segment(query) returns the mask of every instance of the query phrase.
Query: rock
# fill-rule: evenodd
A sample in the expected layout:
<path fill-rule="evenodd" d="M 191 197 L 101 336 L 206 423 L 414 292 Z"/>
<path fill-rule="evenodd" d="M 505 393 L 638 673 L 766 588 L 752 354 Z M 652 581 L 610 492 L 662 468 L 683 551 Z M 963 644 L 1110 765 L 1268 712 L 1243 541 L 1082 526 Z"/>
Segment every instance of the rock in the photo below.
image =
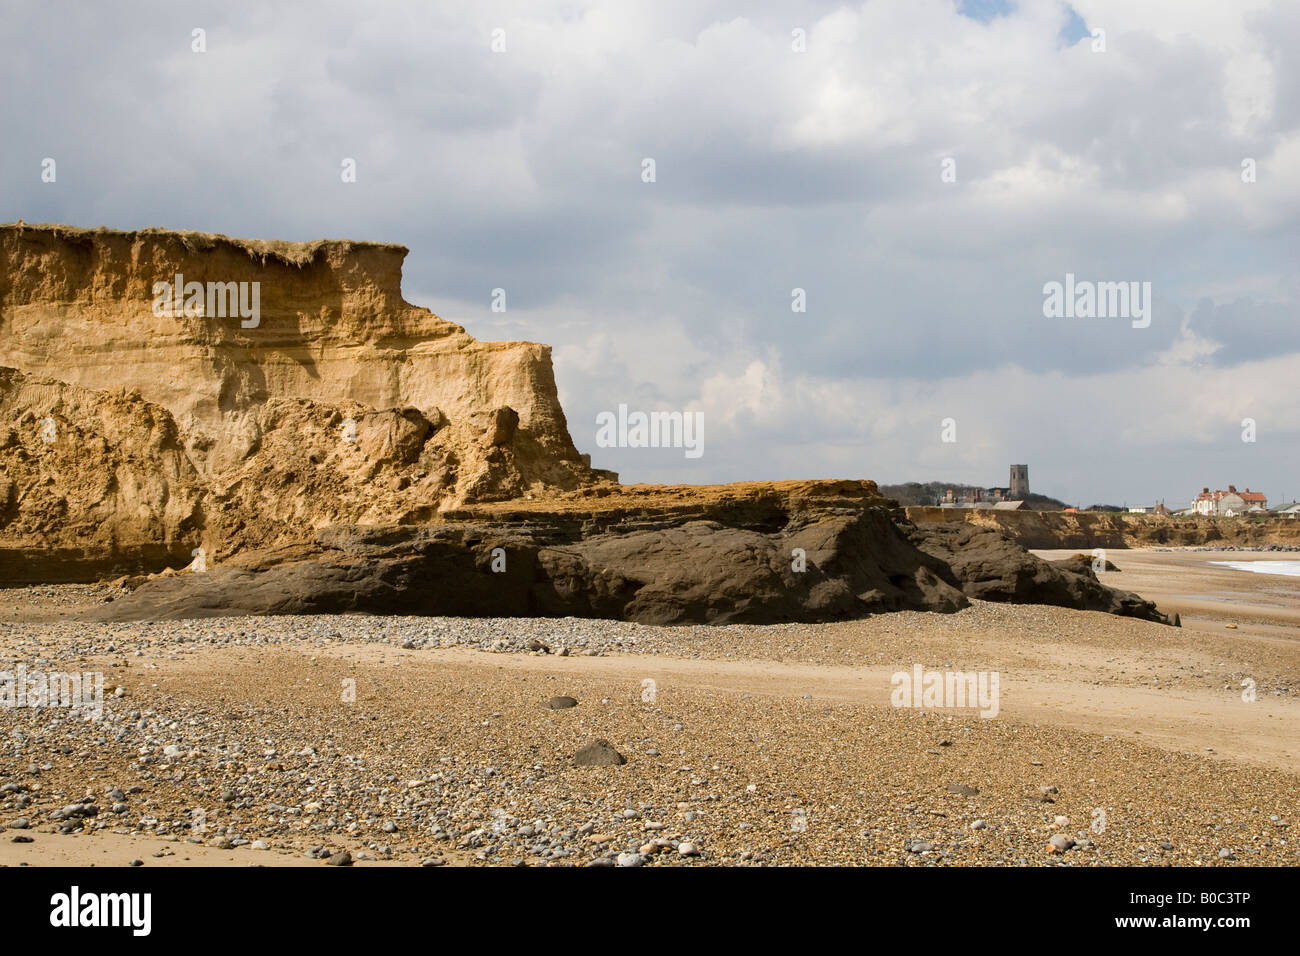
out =
<path fill-rule="evenodd" d="M 1235 860 L 1235 855 L 1231 849 L 1224 848 L 1219 851 L 1218 856 L 1219 859 L 1228 860 Z"/>
<path fill-rule="evenodd" d="M 602 739 L 597 739 L 588 743 L 578 750 L 574 758 L 576 766 L 612 766 L 621 765 L 627 762 L 625 757 L 617 751 L 609 741 Z"/>
<path fill-rule="evenodd" d="M 906 851 L 915 854 L 932 851 L 934 846 L 929 842 L 918 839 L 913 839 L 906 842 L 905 847 Z"/>
<path fill-rule="evenodd" d="M 677 848 L 679 855 L 686 857 L 693 857 L 701 855 L 698 847 L 695 843 L 688 841 L 684 841 L 679 844 Z"/>
<path fill-rule="evenodd" d="M 959 523 L 918 523 L 909 532 L 909 540 L 924 553 L 937 560 L 930 567 L 944 582 L 959 588 L 968 598 L 1017 603 L 1047 604 L 1086 610 L 1095 610 L 1169 624 L 1171 620 L 1158 611 L 1154 604 L 1136 595 L 1101 584 L 1091 569 L 1080 570 L 1043 560 L 1025 550 L 1000 529 Z"/>
<path fill-rule="evenodd" d="M 1074 847 L 1075 843 L 1074 839 L 1064 834 L 1055 834 L 1050 837 L 1049 842 L 1050 846 L 1057 852 L 1063 853 Z"/>
<path fill-rule="evenodd" d="M 578 701 L 574 698 L 566 696 L 556 696 L 548 700 L 545 706 L 549 709 L 555 710 L 559 710 L 572 708 L 578 706 Z"/>
<path fill-rule="evenodd" d="M 1077 573 L 1095 576 L 1096 570 L 1093 563 L 1098 559 L 1089 554 L 1076 554 L 1064 559 L 1049 561 L 1054 566 Z M 1103 572 L 1117 572 L 1121 570 L 1108 560 L 1104 561 Z"/>
<path fill-rule="evenodd" d="M 519 414 L 511 407 L 501 407 L 492 411 L 489 416 L 489 423 L 487 431 L 487 440 L 489 444 L 496 446 L 508 445 L 513 441 L 520 421 Z"/>
<path fill-rule="evenodd" d="M 984 820 L 978 819 L 971 823 L 971 829 L 978 830 L 986 829 L 988 825 Z"/>
<path fill-rule="evenodd" d="M 8 826 L 12 829 L 21 830 L 27 829 L 29 826 L 29 819 L 22 817 L 20 817 L 11 822 Z"/>
<path fill-rule="evenodd" d="M 351 853 L 347 850 L 343 850 L 328 857 L 326 865 L 331 866 L 351 866 L 353 862 Z"/>
<path fill-rule="evenodd" d="M 271 847 L 264 841 L 259 839 L 251 842 L 251 850 L 266 851 Z"/>
<path fill-rule="evenodd" d="M 961 784 L 948 784 L 946 788 L 949 793 L 965 796 L 974 796 L 979 794 L 979 789 L 972 786 Z"/>
<path fill-rule="evenodd" d="M 638 867 L 644 864 L 648 860 L 648 856 L 639 852 L 637 853 L 625 852 L 619 854 L 617 858 L 617 866 L 622 867 Z"/>

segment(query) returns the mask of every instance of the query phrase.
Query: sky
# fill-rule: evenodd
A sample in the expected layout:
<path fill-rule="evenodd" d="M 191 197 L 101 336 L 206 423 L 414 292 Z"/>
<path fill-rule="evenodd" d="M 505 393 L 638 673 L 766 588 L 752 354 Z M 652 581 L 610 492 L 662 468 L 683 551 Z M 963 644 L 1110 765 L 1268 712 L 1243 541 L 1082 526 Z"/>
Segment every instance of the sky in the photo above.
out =
<path fill-rule="evenodd" d="M 1028 463 L 1031 489 L 1070 502 L 1185 506 L 1203 486 L 1262 489 L 1273 502 L 1300 498 L 1300 3 L 1266 0 L 873 0 L 869 2 L 370 2 L 35 4 L 0 0 L 0 221 L 191 229 L 249 238 L 379 240 L 407 245 L 403 295 L 483 338 L 552 344 L 559 392 L 576 446 L 626 481 L 700 482 L 817 477 L 1006 485 L 1009 463 Z M 596 443 L 598 414 L 619 409 L 702 414 L 702 455 L 675 448 L 601 448 Z M 1075 280 L 1149 287 L 1149 325 L 1123 315 L 1048 317 L 1045 285 Z M 56 181 L 42 182 L 44 159 L 56 160 Z M 343 160 L 355 160 L 355 182 L 343 182 Z"/>

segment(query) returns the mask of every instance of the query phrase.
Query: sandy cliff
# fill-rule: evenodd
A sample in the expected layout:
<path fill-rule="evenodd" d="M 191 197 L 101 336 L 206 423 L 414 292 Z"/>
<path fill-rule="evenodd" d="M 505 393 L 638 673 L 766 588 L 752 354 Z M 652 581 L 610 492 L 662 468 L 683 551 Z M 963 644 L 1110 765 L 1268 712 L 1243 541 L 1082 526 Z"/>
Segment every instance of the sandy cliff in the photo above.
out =
<path fill-rule="evenodd" d="M 377 410 L 412 407 L 434 424 L 445 422 L 457 436 L 459 478 L 451 497 L 471 500 L 491 495 L 492 442 L 478 443 L 496 409 L 510 408 L 519 416 L 512 443 L 520 487 L 574 487 L 591 477 L 569 436 L 557 394 L 548 347 L 531 342 L 476 342 L 463 328 L 402 300 L 401 267 L 408 250 L 399 245 L 326 240 L 304 243 L 250 241 L 205 234 L 156 230 L 128 232 L 19 224 L 0 226 L 0 365 L 98 390 L 131 389 L 173 414 L 195 467 L 210 475 L 240 465 L 264 436 L 263 408 L 276 399 L 306 400 L 329 407 L 351 402 Z M 158 302 L 155 283 L 175 284 L 176 275 L 205 287 L 192 316 L 181 302 Z M 258 305 L 257 318 L 245 318 L 227 292 L 226 283 L 245 284 L 239 304 Z M 223 285 L 214 297 L 205 294 L 209 283 Z"/>

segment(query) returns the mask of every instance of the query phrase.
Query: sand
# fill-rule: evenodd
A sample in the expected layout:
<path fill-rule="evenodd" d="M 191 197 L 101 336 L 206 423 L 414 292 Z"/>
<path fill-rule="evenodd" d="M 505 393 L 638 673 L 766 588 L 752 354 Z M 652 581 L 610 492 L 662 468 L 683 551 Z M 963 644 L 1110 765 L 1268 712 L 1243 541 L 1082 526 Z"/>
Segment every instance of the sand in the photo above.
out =
<path fill-rule="evenodd" d="M 87 723 L 32 709 L 0 711 L 0 784 L 18 785 L 0 796 L 0 864 L 324 865 L 305 854 L 315 846 L 351 852 L 359 865 L 636 863 L 650 865 L 902 864 L 907 865 L 1297 865 L 1300 848 L 1289 831 L 1300 791 L 1300 582 L 1210 565 L 1211 561 L 1271 558 L 1268 553 L 1113 550 L 1113 582 L 1182 615 L 1182 629 L 1063 608 L 979 604 L 954 616 L 907 612 L 840 624 L 661 628 L 607 622 L 324 617 L 105 625 L 73 624 L 68 615 L 105 595 L 93 587 L 1 591 L 0 661 L 104 672 L 110 695 L 103 722 Z M 918 663 L 929 669 L 999 672 L 999 713 L 987 720 L 976 710 L 891 707 L 891 676 Z M 595 737 L 609 740 L 628 760 L 619 767 L 575 767 L 572 755 Z M 90 796 L 97 815 L 54 819 L 55 812 Z M 575 709 L 548 710 L 544 702 L 561 693 L 580 700 Z M 1065 853 L 1049 848 L 1054 834 L 1076 843 Z M 530 639 L 542 639 L 552 654 L 523 651 Z M 355 681 L 355 702 L 342 700 L 343 681 Z"/>

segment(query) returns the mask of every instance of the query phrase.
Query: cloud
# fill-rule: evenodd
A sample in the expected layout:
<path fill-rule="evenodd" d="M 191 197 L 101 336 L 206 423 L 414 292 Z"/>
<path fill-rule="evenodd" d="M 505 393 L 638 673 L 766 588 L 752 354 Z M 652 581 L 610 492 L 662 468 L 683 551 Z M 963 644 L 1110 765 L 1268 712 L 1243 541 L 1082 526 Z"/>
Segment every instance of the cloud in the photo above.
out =
<path fill-rule="evenodd" d="M 1266 437 L 1281 434 L 1300 336 L 1296 258 L 1300 231 L 1300 8 L 1283 0 L 1027 3 L 925 0 L 826 6 L 812 2 L 607 4 L 581 2 L 334 3 L 144 3 L 119 9 L 3 2 L 0 219 L 203 229 L 251 237 L 380 239 L 408 244 L 406 295 L 484 336 L 552 342 L 559 383 L 577 443 L 633 479 L 706 480 L 809 474 L 1003 481 L 1006 459 L 1029 461 L 1035 479 L 1088 498 L 1199 487 L 1221 466 L 1239 485 L 1293 482 L 1296 455 Z M 594 414 L 623 402 L 653 408 L 702 407 L 710 421 L 704 458 L 591 447 Z M 1152 325 L 1043 319 L 1041 286 L 1068 273 L 1099 281 L 1151 281 L 1155 305 Z M 1260 442 L 1244 450 L 1229 424 L 1260 403 Z M 952 414 L 961 422 L 956 446 L 934 447 L 938 420 Z M 58 159 L 58 184 L 38 180 L 44 156 Z M 489 312 L 491 289 L 507 289 L 510 312 Z M 358 183 L 340 183 L 342 159 L 357 160 Z M 208 53 L 190 52 L 193 28 L 207 29 Z M 1089 28 L 1105 30 L 1106 51 L 1093 52 Z M 805 290 L 807 312 L 791 311 L 793 289 Z M 656 181 L 642 181 L 643 159 L 655 159 Z"/>

